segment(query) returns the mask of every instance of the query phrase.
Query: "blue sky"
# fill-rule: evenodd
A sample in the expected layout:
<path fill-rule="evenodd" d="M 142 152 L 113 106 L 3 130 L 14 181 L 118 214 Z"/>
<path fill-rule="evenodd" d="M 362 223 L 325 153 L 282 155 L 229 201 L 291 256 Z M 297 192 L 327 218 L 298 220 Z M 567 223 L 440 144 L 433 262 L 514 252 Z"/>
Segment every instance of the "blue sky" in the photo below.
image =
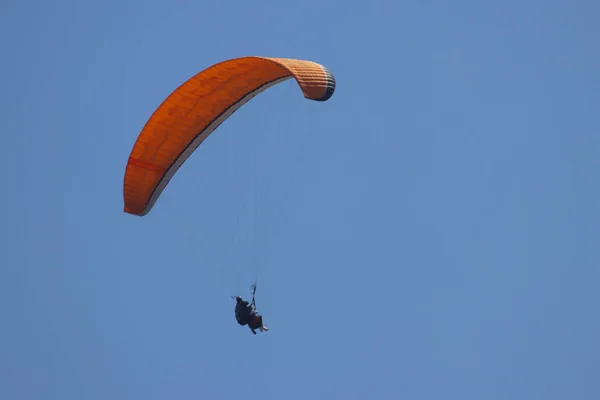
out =
<path fill-rule="evenodd" d="M 538 400 L 600 398 L 599 254 L 600 78 L 598 3 L 591 1 L 346 1 L 273 2 L 130 1 L 5 1 L 0 8 L 0 29 L 2 86 L 0 131 L 3 174 L 0 289 L 0 398 L 9 400 L 200 399 L 381 399 Z M 153 111 L 172 90 L 195 73 L 219 61 L 248 54 L 309 59 L 326 65 L 337 78 L 337 92 L 328 103 L 306 101 L 293 81 L 285 82 L 252 100 L 209 137 L 176 175 L 151 213 L 142 219 L 123 213 L 122 186 L 125 165 L 135 138 Z M 234 321 L 232 294 L 247 295 L 255 277 L 258 281 L 257 304 L 271 332 L 254 336 Z"/>

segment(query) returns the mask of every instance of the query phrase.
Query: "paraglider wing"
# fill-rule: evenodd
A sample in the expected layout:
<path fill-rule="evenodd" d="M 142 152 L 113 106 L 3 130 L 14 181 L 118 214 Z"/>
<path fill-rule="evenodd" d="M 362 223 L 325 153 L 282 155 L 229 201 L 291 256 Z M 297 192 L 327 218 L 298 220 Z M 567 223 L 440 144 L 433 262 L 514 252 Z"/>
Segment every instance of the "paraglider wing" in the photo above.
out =
<path fill-rule="evenodd" d="M 131 214 L 142 216 L 149 212 L 168 183 L 180 167 L 193 152 L 218 126 L 244 104 L 261 92 L 274 85 L 287 79 L 294 78 L 300 86 L 305 98 L 316 101 L 327 101 L 335 92 L 335 80 L 332 74 L 324 67 L 314 62 L 301 60 L 258 57 L 245 57 L 225 61 L 210 67 L 194 76 L 180 86 L 161 104 L 148 121 L 139 135 L 134 145 L 127 164 L 124 181 L 124 211 Z"/>

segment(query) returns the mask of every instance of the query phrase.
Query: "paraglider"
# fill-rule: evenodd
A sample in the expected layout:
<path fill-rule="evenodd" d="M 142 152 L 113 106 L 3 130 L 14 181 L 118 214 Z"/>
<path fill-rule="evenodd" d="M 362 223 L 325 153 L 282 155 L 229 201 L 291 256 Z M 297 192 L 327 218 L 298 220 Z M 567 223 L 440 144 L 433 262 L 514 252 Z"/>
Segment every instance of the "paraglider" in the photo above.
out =
<path fill-rule="evenodd" d="M 262 316 L 257 313 L 255 302 L 256 283 L 252 286 L 253 290 L 253 295 L 251 304 L 239 297 L 241 296 L 235 296 L 236 301 L 235 314 L 236 319 L 239 325 L 247 325 L 255 336 L 258 328 L 262 333 L 269 330 L 265 325 L 264 327 Z"/>
<path fill-rule="evenodd" d="M 276 84 L 291 78 L 296 80 L 306 99 L 323 102 L 331 98 L 335 90 L 336 82 L 332 74 L 323 66 L 311 61 L 280 58 L 256 57 L 252 56 L 228 60 L 214 65 L 192 77 L 180 86 L 160 105 L 147 122 L 136 140 L 127 163 L 123 189 L 125 213 L 142 216 L 150 212 L 157 200 L 176 172 L 202 142 L 222 123 L 244 104 L 263 91 Z"/>
<path fill-rule="evenodd" d="M 261 92 L 288 79 L 295 79 L 306 99 L 321 102 L 329 100 L 335 92 L 336 80 L 327 68 L 315 62 L 304 60 L 250 56 L 227 60 L 214 65 L 190 78 L 171 93 L 152 114 L 135 141 L 126 166 L 123 187 L 124 212 L 142 217 L 149 213 L 166 187 L 177 171 L 206 138 L 237 110 Z M 263 325 L 263 317 L 257 313 L 254 297 L 256 289 L 254 284 L 251 304 L 236 295 L 235 317 L 238 323 L 249 327 L 254 335 L 257 329 L 263 332 L 270 330 Z"/>

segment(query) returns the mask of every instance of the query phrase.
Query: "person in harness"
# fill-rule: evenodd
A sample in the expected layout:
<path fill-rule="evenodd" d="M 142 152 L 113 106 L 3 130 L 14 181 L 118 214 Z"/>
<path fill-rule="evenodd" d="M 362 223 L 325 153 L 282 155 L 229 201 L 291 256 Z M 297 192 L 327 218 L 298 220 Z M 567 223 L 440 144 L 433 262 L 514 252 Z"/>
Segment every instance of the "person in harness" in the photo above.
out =
<path fill-rule="evenodd" d="M 255 308 L 254 293 L 256 289 L 254 285 L 253 287 L 254 290 L 252 303 L 248 303 L 248 301 L 243 300 L 240 296 L 236 296 L 235 316 L 238 323 L 240 326 L 248 325 L 253 334 L 256 334 L 257 329 L 263 332 L 268 331 L 268 328 L 263 325 L 263 321 L 262 317 L 257 313 Z"/>

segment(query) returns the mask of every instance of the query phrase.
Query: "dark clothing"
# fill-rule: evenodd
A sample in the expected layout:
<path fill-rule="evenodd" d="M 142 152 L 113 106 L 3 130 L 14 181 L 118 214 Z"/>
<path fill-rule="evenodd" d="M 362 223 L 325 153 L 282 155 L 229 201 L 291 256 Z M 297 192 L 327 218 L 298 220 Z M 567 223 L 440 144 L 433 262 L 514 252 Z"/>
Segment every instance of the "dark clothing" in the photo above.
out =
<path fill-rule="evenodd" d="M 261 316 L 254 314 L 250 319 L 248 323 L 249 328 L 255 333 L 255 330 L 260 328 L 263 325 L 262 320 L 262 316 Z"/>
<path fill-rule="evenodd" d="M 251 305 L 247 301 L 239 300 L 238 301 L 235 308 L 235 316 L 238 323 L 243 326 L 250 323 L 253 319 L 255 313 Z"/>
<path fill-rule="evenodd" d="M 253 304 L 250 304 L 246 301 L 242 300 L 242 298 L 238 296 L 236 299 L 237 303 L 235 307 L 235 316 L 238 323 L 243 326 L 247 324 L 253 334 L 256 334 L 256 329 L 260 329 L 262 333 L 262 331 L 269 330 L 263 326 L 262 316 L 258 315 L 255 309 Z"/>

